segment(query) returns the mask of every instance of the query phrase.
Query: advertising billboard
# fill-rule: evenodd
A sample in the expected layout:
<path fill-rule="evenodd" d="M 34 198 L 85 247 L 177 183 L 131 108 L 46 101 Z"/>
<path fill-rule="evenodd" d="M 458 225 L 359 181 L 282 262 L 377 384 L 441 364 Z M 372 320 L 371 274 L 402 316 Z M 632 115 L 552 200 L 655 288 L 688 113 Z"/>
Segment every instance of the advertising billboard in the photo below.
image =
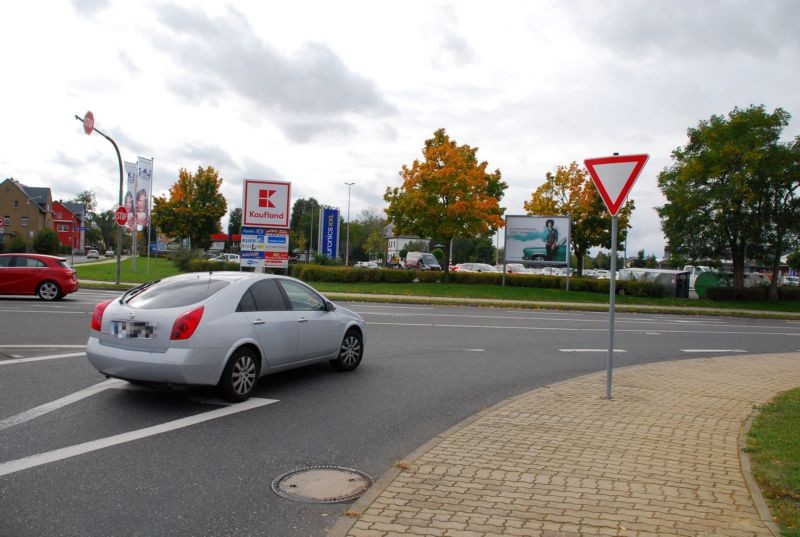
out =
<path fill-rule="evenodd" d="M 289 230 L 247 226 L 243 226 L 241 230 L 240 253 L 241 266 L 245 267 L 270 268 L 288 268 Z"/>
<path fill-rule="evenodd" d="M 339 209 L 333 208 L 323 208 L 320 214 L 320 233 L 319 237 L 320 253 L 332 259 L 338 258 L 339 248 Z"/>
<path fill-rule="evenodd" d="M 244 179 L 244 196 L 242 214 L 242 224 L 246 226 L 253 226 L 288 229 L 290 216 L 290 183 L 285 182 Z"/>
<path fill-rule="evenodd" d="M 507 216 L 505 231 L 505 253 L 507 262 L 521 262 L 526 264 L 561 265 L 567 266 L 569 259 L 570 218 L 565 216 Z"/>

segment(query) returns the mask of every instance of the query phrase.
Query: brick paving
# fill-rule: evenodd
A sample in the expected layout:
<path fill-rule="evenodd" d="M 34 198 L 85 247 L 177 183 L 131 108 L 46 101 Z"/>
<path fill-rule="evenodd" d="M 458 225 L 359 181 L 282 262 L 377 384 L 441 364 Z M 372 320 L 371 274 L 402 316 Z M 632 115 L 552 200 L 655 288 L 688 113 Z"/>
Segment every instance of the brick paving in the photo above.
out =
<path fill-rule="evenodd" d="M 401 462 L 355 504 L 329 535 L 360 537 L 389 537 L 411 535 L 454 537 L 549 536 L 773 536 L 774 526 L 762 517 L 766 514 L 759 494 L 750 494 L 748 464 L 740 445 L 744 424 L 757 408 L 782 391 L 800 386 L 800 353 L 692 359 L 615 369 L 612 400 L 605 399 L 605 372 L 533 391 L 489 410 L 448 431 Z"/>

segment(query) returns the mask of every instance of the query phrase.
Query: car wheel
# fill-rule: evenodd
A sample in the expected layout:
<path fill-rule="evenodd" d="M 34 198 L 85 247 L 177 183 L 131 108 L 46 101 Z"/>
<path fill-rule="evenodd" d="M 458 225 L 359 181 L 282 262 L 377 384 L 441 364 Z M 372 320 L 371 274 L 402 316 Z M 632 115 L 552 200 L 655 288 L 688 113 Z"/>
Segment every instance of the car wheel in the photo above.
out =
<path fill-rule="evenodd" d="M 351 329 L 347 331 L 341 344 L 339 353 L 336 359 L 329 361 L 333 368 L 339 371 L 352 371 L 358 367 L 362 359 L 364 350 L 362 334 L 356 330 Z"/>
<path fill-rule="evenodd" d="M 37 289 L 36 293 L 39 298 L 43 300 L 50 301 L 57 300 L 61 298 L 61 289 L 55 282 L 51 281 L 45 281 L 40 283 Z"/>
<path fill-rule="evenodd" d="M 536 255 L 532 257 L 533 262 L 534 261 L 544 261 L 545 259 L 545 257 L 541 255 Z"/>
<path fill-rule="evenodd" d="M 223 372 L 220 382 L 220 386 L 223 396 L 228 400 L 234 402 L 240 402 L 249 398 L 256 386 L 259 378 L 260 370 L 260 365 L 259 358 L 255 350 L 245 347 L 237 350 L 230 358 Z"/>

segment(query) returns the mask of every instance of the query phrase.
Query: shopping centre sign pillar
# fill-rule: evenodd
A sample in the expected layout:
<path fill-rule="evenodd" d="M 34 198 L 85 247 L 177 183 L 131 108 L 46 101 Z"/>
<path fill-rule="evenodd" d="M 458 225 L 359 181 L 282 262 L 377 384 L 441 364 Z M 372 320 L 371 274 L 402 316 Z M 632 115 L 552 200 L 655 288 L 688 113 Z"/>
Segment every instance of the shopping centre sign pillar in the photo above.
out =
<path fill-rule="evenodd" d="M 609 300 L 609 342 L 607 367 L 606 398 L 611 400 L 614 344 L 614 322 L 615 310 L 616 276 L 618 220 L 617 215 L 633 185 L 648 159 L 648 155 L 644 154 L 621 156 L 616 152 L 613 156 L 588 159 L 584 161 L 592 180 L 612 217 L 611 226 L 611 262 Z"/>

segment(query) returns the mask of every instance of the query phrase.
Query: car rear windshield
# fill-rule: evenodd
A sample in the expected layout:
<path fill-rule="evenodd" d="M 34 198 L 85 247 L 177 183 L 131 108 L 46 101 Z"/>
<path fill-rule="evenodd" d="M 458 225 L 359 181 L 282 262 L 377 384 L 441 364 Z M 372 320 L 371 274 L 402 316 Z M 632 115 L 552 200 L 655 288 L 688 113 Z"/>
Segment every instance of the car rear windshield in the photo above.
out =
<path fill-rule="evenodd" d="M 181 279 L 176 281 L 160 282 L 145 289 L 140 293 L 125 300 L 129 306 L 141 309 L 154 309 L 184 307 L 200 302 L 212 296 L 229 285 L 230 281 L 211 278 L 189 280 Z"/>

